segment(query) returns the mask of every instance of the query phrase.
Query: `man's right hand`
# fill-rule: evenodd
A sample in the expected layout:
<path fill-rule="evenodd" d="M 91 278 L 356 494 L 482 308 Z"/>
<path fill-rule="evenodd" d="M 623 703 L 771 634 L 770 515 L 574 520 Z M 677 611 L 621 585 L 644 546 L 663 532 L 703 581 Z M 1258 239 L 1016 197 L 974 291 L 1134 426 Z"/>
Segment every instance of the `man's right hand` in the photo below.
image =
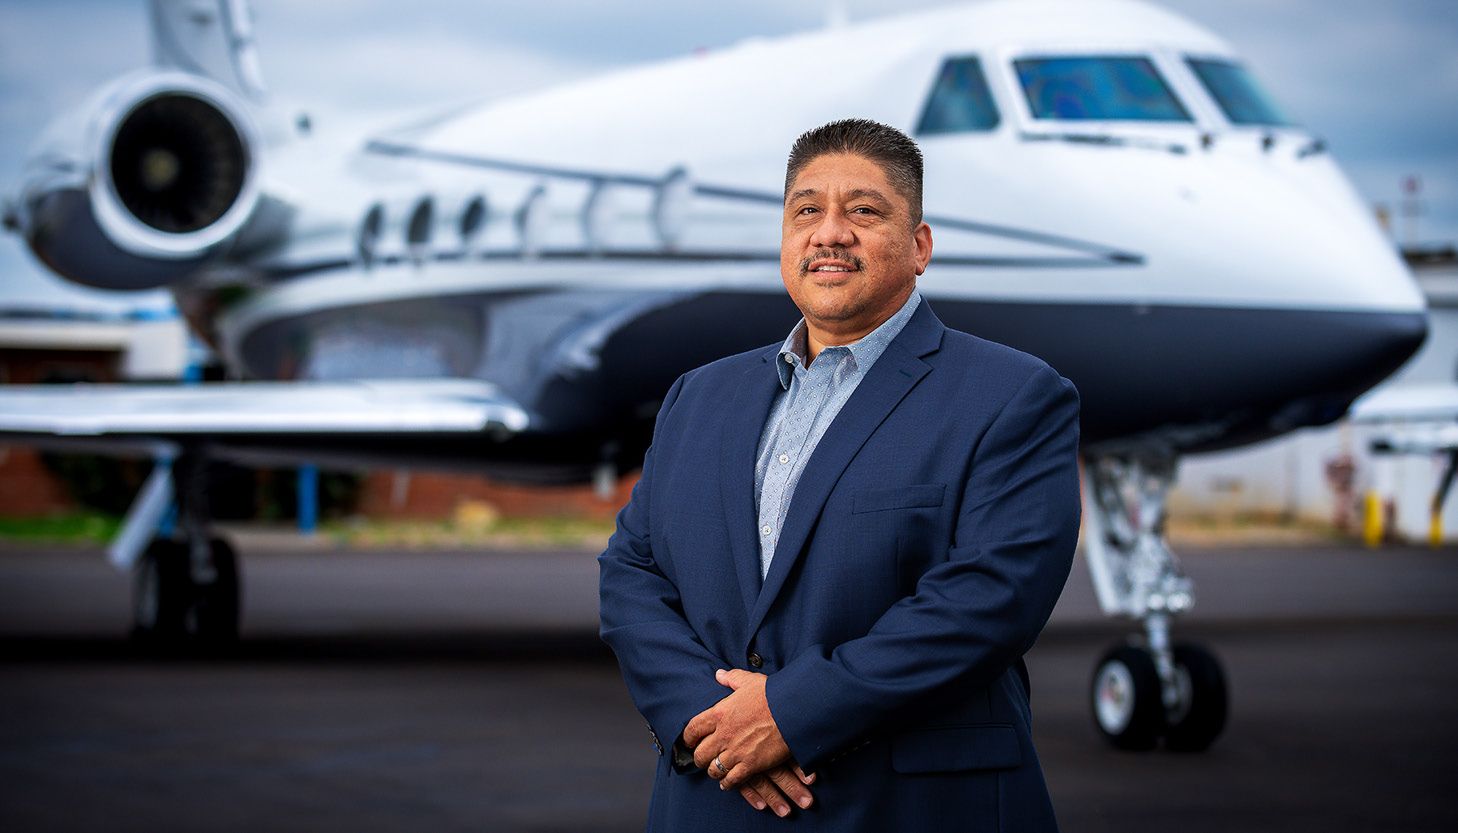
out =
<path fill-rule="evenodd" d="M 815 781 L 815 774 L 806 775 L 797 765 L 776 767 L 750 779 L 740 790 L 742 796 L 757 810 L 763 810 L 767 807 L 781 817 L 787 817 L 793 806 L 808 808 L 814 801 L 808 786 Z"/>

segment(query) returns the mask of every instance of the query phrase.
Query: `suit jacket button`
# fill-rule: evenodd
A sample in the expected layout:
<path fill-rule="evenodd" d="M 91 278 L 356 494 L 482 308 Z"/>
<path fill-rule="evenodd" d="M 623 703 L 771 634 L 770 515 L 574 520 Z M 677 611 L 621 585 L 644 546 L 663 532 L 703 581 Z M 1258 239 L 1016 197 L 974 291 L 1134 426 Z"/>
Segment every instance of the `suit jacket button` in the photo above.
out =
<path fill-rule="evenodd" d="M 748 663 L 753 667 L 757 669 L 762 667 L 764 663 L 763 658 L 757 653 L 751 652 L 748 656 Z"/>

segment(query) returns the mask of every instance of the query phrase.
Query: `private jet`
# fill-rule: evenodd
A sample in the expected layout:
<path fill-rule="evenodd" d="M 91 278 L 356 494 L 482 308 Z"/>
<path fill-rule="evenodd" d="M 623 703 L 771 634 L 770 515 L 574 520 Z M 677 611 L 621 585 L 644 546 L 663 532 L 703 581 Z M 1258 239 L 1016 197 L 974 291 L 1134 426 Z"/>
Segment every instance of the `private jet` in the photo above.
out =
<path fill-rule="evenodd" d="M 925 210 L 937 251 L 919 289 L 945 324 L 1042 356 L 1081 391 L 1087 560 L 1103 611 L 1138 624 L 1094 665 L 1090 698 L 1097 728 L 1119 748 L 1204 750 L 1220 735 L 1228 713 L 1225 673 L 1209 649 L 1173 640 L 1170 623 L 1194 604 L 1194 589 L 1164 540 L 1165 501 L 1181 456 L 1232 447 L 1332 421 L 1418 349 L 1428 330 L 1424 297 L 1318 134 L 1283 112 L 1226 40 L 1158 6 L 1134 0 L 991 0 L 737 44 L 515 96 L 340 143 L 268 106 L 250 15 L 241 1 L 153 0 L 154 64 L 112 81 L 46 134 L 5 210 L 5 222 L 49 269 L 66 280 L 120 291 L 167 287 L 193 331 L 216 351 L 233 381 L 186 386 L 11 387 L 0 393 L 0 440 L 160 457 L 112 549 L 113 561 L 136 572 L 136 632 L 156 638 L 229 639 L 238 633 L 237 554 L 211 531 L 203 475 L 207 462 L 463 468 L 504 480 L 541 483 L 610 481 L 640 465 L 663 394 L 679 374 L 719 357 L 779 341 L 797 319 L 777 270 L 785 155 L 799 132 L 839 117 L 866 117 L 905 129 L 926 155 Z M 173 538 L 155 536 L 174 491 L 182 519 Z"/>

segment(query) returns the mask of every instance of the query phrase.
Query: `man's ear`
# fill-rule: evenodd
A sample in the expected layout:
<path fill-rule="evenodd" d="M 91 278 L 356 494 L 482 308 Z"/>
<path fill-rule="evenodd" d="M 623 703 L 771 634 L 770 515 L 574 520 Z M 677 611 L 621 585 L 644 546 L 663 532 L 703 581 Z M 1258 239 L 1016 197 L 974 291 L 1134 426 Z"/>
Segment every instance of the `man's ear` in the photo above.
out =
<path fill-rule="evenodd" d="M 921 222 L 914 232 L 915 252 L 917 264 L 916 272 L 918 276 L 922 275 L 927 267 L 932 255 L 933 244 L 931 229 L 927 223 Z"/>

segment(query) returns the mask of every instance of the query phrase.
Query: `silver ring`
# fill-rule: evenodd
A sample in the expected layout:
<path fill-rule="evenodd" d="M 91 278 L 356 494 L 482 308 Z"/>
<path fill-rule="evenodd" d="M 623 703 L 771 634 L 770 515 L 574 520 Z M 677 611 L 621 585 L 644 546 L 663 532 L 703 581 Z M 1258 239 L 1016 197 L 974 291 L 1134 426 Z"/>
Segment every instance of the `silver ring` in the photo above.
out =
<path fill-rule="evenodd" d="M 729 773 L 730 769 L 724 765 L 717 755 L 712 762 L 713 766 L 723 775 L 727 775 Z"/>

